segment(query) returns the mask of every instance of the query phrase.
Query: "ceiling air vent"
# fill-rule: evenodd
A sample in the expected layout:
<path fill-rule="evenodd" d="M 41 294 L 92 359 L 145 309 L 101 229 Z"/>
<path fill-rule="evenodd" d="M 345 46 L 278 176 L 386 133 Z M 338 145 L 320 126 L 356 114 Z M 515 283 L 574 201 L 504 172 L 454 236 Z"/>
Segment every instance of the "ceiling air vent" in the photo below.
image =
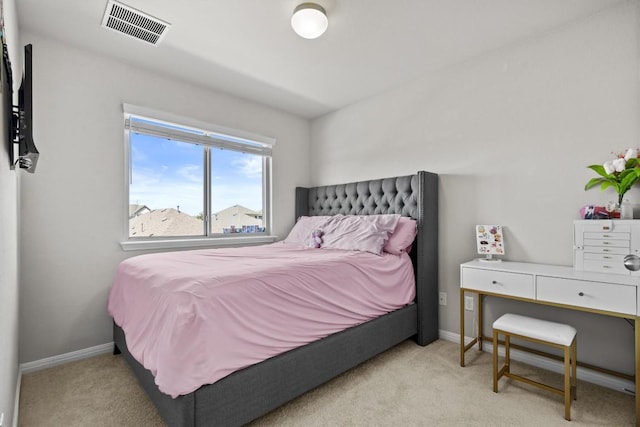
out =
<path fill-rule="evenodd" d="M 141 12 L 128 6 L 113 0 L 109 0 L 105 12 L 102 22 L 102 26 L 153 45 L 158 45 L 163 39 L 171 24 Z"/>

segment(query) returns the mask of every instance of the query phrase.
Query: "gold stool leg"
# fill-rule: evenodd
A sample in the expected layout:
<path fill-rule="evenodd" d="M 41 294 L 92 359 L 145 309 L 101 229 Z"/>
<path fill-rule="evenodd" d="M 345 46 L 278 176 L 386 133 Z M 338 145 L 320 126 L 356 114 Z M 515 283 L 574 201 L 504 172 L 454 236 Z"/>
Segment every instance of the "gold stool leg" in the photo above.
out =
<path fill-rule="evenodd" d="M 510 335 L 505 333 L 505 367 L 506 367 L 505 371 L 506 373 L 510 373 Z"/>
<path fill-rule="evenodd" d="M 570 367 L 571 346 L 564 346 L 564 390 L 565 412 L 565 419 L 570 421 L 570 415 L 571 393 L 571 365 Z"/>
<path fill-rule="evenodd" d="M 577 336 L 572 343 L 572 377 L 573 399 L 577 401 Z"/>
<path fill-rule="evenodd" d="M 493 390 L 496 394 L 498 391 L 498 331 L 494 329 L 493 332 Z"/>

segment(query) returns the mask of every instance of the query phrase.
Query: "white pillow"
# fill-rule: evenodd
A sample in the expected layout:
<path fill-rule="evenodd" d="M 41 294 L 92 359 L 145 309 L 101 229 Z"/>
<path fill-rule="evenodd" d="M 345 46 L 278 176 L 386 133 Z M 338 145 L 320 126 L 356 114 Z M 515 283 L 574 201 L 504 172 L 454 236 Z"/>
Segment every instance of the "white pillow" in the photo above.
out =
<path fill-rule="evenodd" d="M 284 242 L 289 243 L 296 243 L 306 245 L 310 238 L 313 231 L 317 229 L 323 229 L 327 221 L 333 217 L 329 216 L 301 216 L 297 221 Z"/>
<path fill-rule="evenodd" d="M 398 223 L 400 216 L 399 214 L 386 214 L 382 215 L 337 215 L 332 217 L 323 225 L 322 229 L 324 232 L 321 248 L 326 249 L 339 249 L 364 251 L 380 255 L 389 234 L 394 231 Z"/>

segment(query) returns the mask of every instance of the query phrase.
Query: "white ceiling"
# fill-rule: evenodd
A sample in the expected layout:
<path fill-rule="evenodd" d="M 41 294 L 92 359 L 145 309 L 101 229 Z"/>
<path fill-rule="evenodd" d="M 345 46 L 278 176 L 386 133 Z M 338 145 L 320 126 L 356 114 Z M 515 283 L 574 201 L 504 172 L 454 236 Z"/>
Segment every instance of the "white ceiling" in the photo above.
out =
<path fill-rule="evenodd" d="M 124 4 L 169 22 L 172 26 L 160 46 L 156 47 L 100 27 L 107 0 L 16 0 L 20 31 L 32 32 L 165 74 L 198 85 L 246 98 L 305 117 L 313 118 L 398 86 L 405 82 L 498 48 L 509 45 L 587 17 L 624 0 L 317 0 L 327 11 L 330 26 L 324 35 L 314 40 L 302 39 L 293 32 L 289 24 L 292 11 L 301 0 L 122 0 Z"/>

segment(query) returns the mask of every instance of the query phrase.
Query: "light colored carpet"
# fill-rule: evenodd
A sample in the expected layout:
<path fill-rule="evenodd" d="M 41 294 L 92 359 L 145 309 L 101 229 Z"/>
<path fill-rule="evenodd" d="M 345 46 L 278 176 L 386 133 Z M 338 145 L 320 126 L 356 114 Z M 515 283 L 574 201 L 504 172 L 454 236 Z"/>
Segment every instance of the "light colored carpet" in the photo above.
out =
<path fill-rule="evenodd" d="M 501 379 L 499 394 L 492 393 L 491 353 L 467 352 L 468 367 L 459 367 L 457 344 L 440 340 L 426 347 L 407 341 L 253 422 L 252 427 L 275 426 L 505 426 L 616 426 L 635 425 L 634 397 L 582 381 L 578 381 L 578 400 L 572 403 L 572 423 L 565 421 L 562 397 L 507 379 Z M 164 426 L 163 422 L 120 356 L 104 355 L 24 375 L 20 399 L 20 426 Z M 514 362 L 512 370 L 559 387 L 562 383 L 562 376 Z"/>

